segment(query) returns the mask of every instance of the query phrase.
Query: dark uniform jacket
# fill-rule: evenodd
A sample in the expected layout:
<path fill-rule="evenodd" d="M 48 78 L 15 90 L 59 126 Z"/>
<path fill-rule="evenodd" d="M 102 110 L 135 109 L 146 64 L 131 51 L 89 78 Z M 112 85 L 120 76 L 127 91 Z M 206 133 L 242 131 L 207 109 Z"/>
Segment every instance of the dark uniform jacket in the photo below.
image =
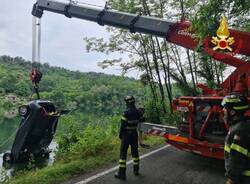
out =
<path fill-rule="evenodd" d="M 226 176 L 231 179 L 232 179 L 233 182 L 238 183 L 243 174 L 245 176 L 250 176 L 250 121 L 247 121 L 243 119 L 231 127 L 226 138 L 225 143 L 225 162 Z"/>
<path fill-rule="evenodd" d="M 124 112 L 121 119 L 121 124 L 120 128 L 119 137 L 121 138 L 128 133 L 137 133 L 137 129 L 138 125 L 140 122 L 144 122 L 143 112 L 142 111 L 138 109 L 134 106 L 127 109 Z"/>

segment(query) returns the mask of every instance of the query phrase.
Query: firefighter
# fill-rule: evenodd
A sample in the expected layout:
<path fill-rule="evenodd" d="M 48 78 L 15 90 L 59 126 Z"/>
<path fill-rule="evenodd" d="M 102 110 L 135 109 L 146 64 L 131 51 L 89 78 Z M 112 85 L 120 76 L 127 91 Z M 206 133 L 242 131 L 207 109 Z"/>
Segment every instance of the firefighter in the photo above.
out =
<path fill-rule="evenodd" d="M 250 121 L 247 120 L 244 114 L 249 108 L 249 103 L 247 98 L 242 95 L 238 94 L 230 94 L 232 95 L 225 96 L 222 102 L 224 117 L 225 121 L 228 123 L 229 127 L 228 135 L 226 137 L 224 150 L 225 152 L 225 168 L 226 172 L 225 174 L 227 178 L 226 184 L 238 184 L 243 182 L 243 180 L 247 179 L 249 180 L 250 178 L 244 176 L 250 176 Z"/>
<path fill-rule="evenodd" d="M 143 112 L 135 107 L 135 98 L 132 96 L 125 96 L 124 100 L 126 104 L 127 108 L 124 112 L 121 118 L 121 124 L 120 128 L 119 137 L 121 140 L 120 152 L 119 169 L 117 173 L 115 175 L 116 178 L 124 180 L 126 179 L 126 165 L 127 151 L 130 144 L 131 147 L 131 155 L 132 153 L 134 167 L 133 168 L 134 173 L 137 177 L 139 174 L 139 163 L 138 142 L 138 137 L 137 128 L 139 123 L 144 121 Z"/>

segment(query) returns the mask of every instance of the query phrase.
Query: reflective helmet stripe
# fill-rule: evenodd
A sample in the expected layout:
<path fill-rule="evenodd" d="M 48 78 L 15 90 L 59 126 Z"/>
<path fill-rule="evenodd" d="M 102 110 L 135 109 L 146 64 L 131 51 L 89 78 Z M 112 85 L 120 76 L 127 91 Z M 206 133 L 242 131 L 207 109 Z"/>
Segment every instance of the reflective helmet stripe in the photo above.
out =
<path fill-rule="evenodd" d="M 241 102 L 241 100 L 237 98 L 228 98 L 224 100 L 226 101 L 224 102 L 232 103 Z"/>

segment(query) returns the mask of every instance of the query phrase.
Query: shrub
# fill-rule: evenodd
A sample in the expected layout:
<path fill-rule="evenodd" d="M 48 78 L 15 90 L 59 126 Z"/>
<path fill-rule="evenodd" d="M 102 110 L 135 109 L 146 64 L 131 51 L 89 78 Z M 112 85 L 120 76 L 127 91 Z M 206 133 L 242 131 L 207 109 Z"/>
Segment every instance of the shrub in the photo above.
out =
<path fill-rule="evenodd" d="M 84 129 L 80 129 L 79 124 L 74 122 L 70 122 L 68 127 L 65 132 L 58 136 L 57 140 L 58 144 L 58 151 L 55 159 L 62 160 L 68 162 L 77 159 L 83 159 L 90 156 L 94 156 L 99 155 L 106 152 L 111 149 L 118 144 L 117 134 L 118 130 L 117 128 L 119 124 L 117 121 L 118 117 L 110 117 L 112 118 L 107 118 L 104 122 L 100 123 L 94 123 L 92 122 L 87 124 Z"/>

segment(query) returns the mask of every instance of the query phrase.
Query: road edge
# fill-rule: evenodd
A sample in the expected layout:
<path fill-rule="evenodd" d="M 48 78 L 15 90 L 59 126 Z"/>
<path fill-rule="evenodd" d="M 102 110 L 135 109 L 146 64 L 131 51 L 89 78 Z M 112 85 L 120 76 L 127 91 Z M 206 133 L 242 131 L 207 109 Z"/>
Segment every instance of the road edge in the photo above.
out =
<path fill-rule="evenodd" d="M 89 177 L 77 182 L 74 182 L 74 184 L 87 184 L 87 183 L 92 181 L 96 179 L 112 172 L 113 172 L 118 169 L 118 166 L 117 166 L 110 168 L 107 170 L 101 172 Z M 170 147 L 170 145 L 166 145 L 150 152 L 144 154 L 140 156 L 140 159 L 143 159 L 152 155 L 160 151 L 169 147 Z M 132 163 L 133 161 L 132 159 L 128 161 L 126 165 L 128 165 Z"/>

